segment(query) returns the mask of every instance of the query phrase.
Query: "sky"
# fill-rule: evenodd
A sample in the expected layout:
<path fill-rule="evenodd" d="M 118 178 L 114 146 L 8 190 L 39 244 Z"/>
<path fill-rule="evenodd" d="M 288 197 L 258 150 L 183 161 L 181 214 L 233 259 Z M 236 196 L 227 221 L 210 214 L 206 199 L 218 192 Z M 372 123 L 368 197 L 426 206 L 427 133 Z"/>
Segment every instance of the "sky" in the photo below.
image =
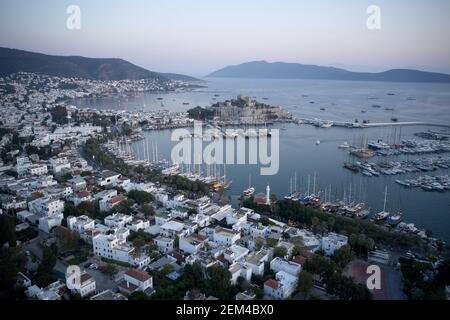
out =
<path fill-rule="evenodd" d="M 309 0 L 135 0 L 32 0 L 0 0 L 0 46 L 59 55 L 80 55 L 89 57 L 122 58 L 150 70 L 165 72 L 173 72 L 202 76 L 228 65 L 258 60 L 292 62 L 342 67 L 355 71 L 381 71 L 393 68 L 407 68 L 450 73 L 450 1 L 446 0 Z M 68 5 L 79 5 L 81 12 L 81 29 L 69 30 L 65 24 L 69 16 L 66 12 Z M 369 16 L 366 11 L 369 5 L 376 5 L 380 8 L 381 30 L 369 30 L 365 24 Z"/>

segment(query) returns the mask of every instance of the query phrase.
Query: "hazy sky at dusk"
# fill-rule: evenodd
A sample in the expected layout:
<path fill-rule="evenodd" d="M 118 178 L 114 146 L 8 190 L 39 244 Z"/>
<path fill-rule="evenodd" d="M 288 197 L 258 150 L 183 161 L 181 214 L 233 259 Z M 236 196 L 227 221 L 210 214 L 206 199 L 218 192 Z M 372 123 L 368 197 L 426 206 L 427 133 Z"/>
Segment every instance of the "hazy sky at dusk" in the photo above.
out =
<path fill-rule="evenodd" d="M 256 60 L 296 62 L 309 64 L 332 65 L 358 70 L 378 71 L 395 67 L 423 69 L 450 73 L 450 18 L 450 0 L 351 0 L 347 1 L 253 0 L 135 0 L 122 1 L 86 0 L 0 0 L 0 46 L 63 55 L 80 55 L 92 57 L 120 57 L 151 70 L 184 73 L 200 76 L 227 65 Z M 366 29 L 366 9 L 371 3 L 381 7 L 382 29 L 377 31 Z M 81 7 L 81 30 L 67 30 L 66 25 L 66 7 L 72 3 Z"/>

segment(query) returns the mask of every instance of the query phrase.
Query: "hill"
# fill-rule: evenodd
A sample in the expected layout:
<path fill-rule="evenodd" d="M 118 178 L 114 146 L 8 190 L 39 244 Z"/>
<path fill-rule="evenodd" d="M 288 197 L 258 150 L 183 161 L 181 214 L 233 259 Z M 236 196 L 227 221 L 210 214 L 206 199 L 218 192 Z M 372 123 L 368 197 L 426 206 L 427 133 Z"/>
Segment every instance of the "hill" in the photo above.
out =
<path fill-rule="evenodd" d="M 338 68 L 294 63 L 277 62 L 271 63 L 264 61 L 254 61 L 232 66 L 227 66 L 208 75 L 207 77 L 253 78 L 282 79 L 310 79 L 333 80 L 370 81 L 412 82 L 450 82 L 450 75 L 446 74 L 407 69 L 394 69 L 379 73 L 359 72 L 353 72 Z"/>
<path fill-rule="evenodd" d="M 60 56 L 50 55 L 14 49 L 4 48 L 0 48 L 0 76 L 5 76 L 20 71 L 37 73 L 41 73 L 53 76 L 70 77 L 76 77 L 88 79 L 103 80 L 119 80 L 154 79 L 167 80 L 175 77 L 188 79 L 192 77 L 182 75 L 172 74 L 162 74 L 147 70 L 122 59 L 114 58 L 88 58 L 80 56 Z"/>

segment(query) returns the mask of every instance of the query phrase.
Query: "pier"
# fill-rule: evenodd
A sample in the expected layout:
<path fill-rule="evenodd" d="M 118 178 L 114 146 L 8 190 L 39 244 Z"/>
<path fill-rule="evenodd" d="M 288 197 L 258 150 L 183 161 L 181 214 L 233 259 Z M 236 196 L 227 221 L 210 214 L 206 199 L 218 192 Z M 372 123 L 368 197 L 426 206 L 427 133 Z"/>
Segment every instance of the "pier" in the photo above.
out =
<path fill-rule="evenodd" d="M 390 122 L 388 123 L 365 123 L 360 125 L 364 128 L 367 127 L 374 127 L 393 126 L 410 126 L 417 125 L 436 126 L 441 127 L 450 128 L 450 125 L 433 123 L 425 122 Z"/>
<path fill-rule="evenodd" d="M 412 126 L 419 125 L 441 127 L 446 128 L 450 128 L 450 124 L 443 124 L 427 122 L 416 121 L 406 122 L 395 122 L 375 123 L 367 122 L 365 123 L 357 122 L 325 120 L 321 119 L 293 118 L 293 121 L 299 124 L 303 123 L 305 124 L 309 124 L 321 127 L 320 123 L 332 123 L 332 126 L 352 128 L 366 128 L 377 127 L 400 126 Z M 329 126 L 325 127 L 328 128 Z"/>

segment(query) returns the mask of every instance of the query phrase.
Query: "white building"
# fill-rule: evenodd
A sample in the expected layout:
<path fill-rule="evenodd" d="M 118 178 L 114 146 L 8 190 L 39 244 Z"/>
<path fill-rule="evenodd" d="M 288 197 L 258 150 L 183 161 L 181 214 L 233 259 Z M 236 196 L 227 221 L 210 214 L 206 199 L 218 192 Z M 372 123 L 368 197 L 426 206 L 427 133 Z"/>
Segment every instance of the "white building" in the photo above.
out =
<path fill-rule="evenodd" d="M 171 238 L 175 238 L 177 236 L 180 238 L 187 236 L 190 234 L 188 230 L 185 230 L 185 227 L 183 223 L 173 220 L 171 220 L 167 222 L 160 226 L 160 231 L 163 236 Z"/>
<path fill-rule="evenodd" d="M 289 298 L 295 290 L 298 278 L 290 274 L 283 271 L 276 272 L 276 279 L 268 279 L 264 284 L 264 291 L 265 295 L 277 300 Z"/>
<path fill-rule="evenodd" d="M 123 280 L 119 284 L 119 290 L 127 294 L 130 294 L 138 291 L 143 292 L 148 295 L 154 294 L 153 284 L 153 280 L 151 275 L 144 271 L 136 269 L 129 269 L 125 272 Z"/>
<path fill-rule="evenodd" d="M 256 275 L 260 275 L 260 276 L 264 275 L 264 271 L 265 263 L 268 263 L 270 256 L 269 252 L 267 250 L 263 249 L 261 251 L 255 252 L 250 253 L 245 259 L 245 262 L 248 267 L 252 269 L 252 273 Z"/>
<path fill-rule="evenodd" d="M 84 233 L 88 230 L 91 230 L 95 228 L 95 221 L 87 216 L 85 215 L 81 215 L 83 216 L 75 217 L 71 216 L 67 217 L 67 225 L 69 229 L 80 234 Z"/>
<path fill-rule="evenodd" d="M 237 245 L 232 245 L 225 250 L 224 254 L 224 258 L 231 264 L 241 261 L 248 255 L 249 251 L 247 248 Z"/>
<path fill-rule="evenodd" d="M 120 174 L 109 170 L 106 170 L 102 172 L 100 177 L 98 183 L 100 186 L 116 186 L 119 181 L 121 175 Z"/>
<path fill-rule="evenodd" d="M 73 289 L 70 291 L 74 294 L 78 294 L 83 298 L 91 294 L 95 293 L 96 288 L 96 284 L 95 280 L 91 275 L 86 272 L 83 272 L 80 276 L 79 280 L 80 280 L 79 286 L 75 285 Z"/>
<path fill-rule="evenodd" d="M 134 220 L 127 224 L 126 227 L 131 231 L 132 231 L 136 232 L 140 230 L 144 230 L 150 226 L 150 222 L 147 220 L 138 219 L 134 219 Z"/>
<path fill-rule="evenodd" d="M 301 265 L 292 261 L 287 261 L 279 257 L 275 257 L 270 263 L 270 269 L 274 271 L 276 273 L 280 271 L 284 271 L 294 276 L 298 276 L 301 271 Z"/>
<path fill-rule="evenodd" d="M 58 174 L 62 172 L 64 170 L 70 170 L 71 166 L 70 162 L 68 161 L 67 157 L 63 157 L 59 158 L 53 158 L 49 160 L 49 165 L 51 169 L 54 174 Z"/>
<path fill-rule="evenodd" d="M 89 202 L 93 200 L 93 199 L 90 193 L 86 191 L 79 191 L 73 193 L 71 198 L 74 203 L 75 206 L 77 206 L 83 202 Z"/>
<path fill-rule="evenodd" d="M 155 243 L 158 248 L 158 251 L 162 253 L 168 253 L 174 250 L 174 246 L 175 240 L 172 238 L 165 237 L 161 236 L 159 236 L 153 239 Z"/>
<path fill-rule="evenodd" d="M 204 246 L 208 239 L 207 237 L 197 234 L 191 234 L 190 236 L 183 238 L 182 237 L 179 241 L 179 246 L 180 250 L 186 253 L 192 254 L 198 251 Z"/>
<path fill-rule="evenodd" d="M 39 218 L 39 229 L 47 233 L 49 233 L 52 228 L 58 226 L 60 226 L 64 217 L 62 213 L 53 213 L 55 214 L 50 214 L 46 216 Z"/>
<path fill-rule="evenodd" d="M 94 254 L 105 258 L 128 263 L 134 266 L 141 268 L 145 266 L 150 262 L 150 258 L 144 254 L 135 254 L 135 248 L 128 244 L 125 239 L 122 239 L 117 236 L 113 234 L 109 235 L 100 234 L 92 237 Z"/>
<path fill-rule="evenodd" d="M 28 165 L 27 171 L 29 174 L 37 176 L 44 175 L 48 173 L 47 165 L 43 164 L 33 164 L 29 166 Z"/>
<path fill-rule="evenodd" d="M 216 227 L 214 230 L 213 237 L 213 241 L 219 244 L 230 246 L 234 244 L 241 236 L 239 232 L 233 230 L 220 227 Z"/>
<path fill-rule="evenodd" d="M 229 270 L 231 274 L 231 278 L 230 281 L 232 285 L 236 285 L 238 278 L 241 277 L 247 280 L 247 281 L 251 281 L 252 271 L 251 269 L 244 264 L 240 263 L 235 263 L 231 265 L 230 266 L 228 270 Z"/>
<path fill-rule="evenodd" d="M 106 217 L 105 216 L 104 222 L 106 226 L 113 228 L 121 228 L 133 221 L 133 216 L 120 213 L 115 213 Z"/>
<path fill-rule="evenodd" d="M 55 214 L 63 213 L 64 209 L 64 201 L 57 199 L 53 199 L 49 197 L 42 197 L 44 198 L 39 198 L 29 202 L 28 205 L 29 211 L 33 213 L 37 214 L 41 216 L 47 216 Z"/>
<path fill-rule="evenodd" d="M 335 251 L 348 243 L 348 238 L 347 236 L 334 233 L 329 233 L 328 235 L 322 238 L 322 243 L 321 241 L 322 249 L 324 251 L 326 255 L 333 255 Z"/>

